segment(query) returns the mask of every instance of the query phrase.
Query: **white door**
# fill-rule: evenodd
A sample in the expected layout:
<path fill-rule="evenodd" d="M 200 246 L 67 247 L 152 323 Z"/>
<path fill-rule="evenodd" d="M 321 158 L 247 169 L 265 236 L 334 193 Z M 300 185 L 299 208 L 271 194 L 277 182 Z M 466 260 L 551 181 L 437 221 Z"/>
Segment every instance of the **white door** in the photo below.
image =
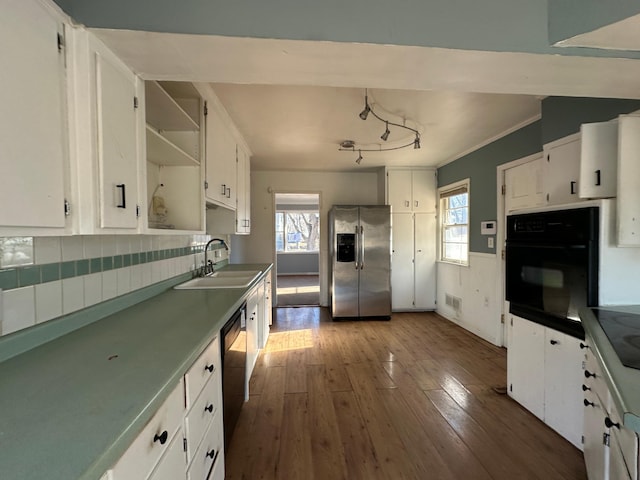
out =
<path fill-rule="evenodd" d="M 413 308 L 414 294 L 414 273 L 413 254 L 414 250 L 413 237 L 413 214 L 409 213 L 396 213 L 392 215 L 392 255 L 391 274 L 392 296 L 392 310 L 405 310 Z"/>
<path fill-rule="evenodd" d="M 411 202 L 412 196 L 411 188 L 412 184 L 412 172 L 409 170 L 390 170 L 388 173 L 387 185 L 388 191 L 388 204 L 392 206 L 392 213 L 411 212 L 412 208 Z"/>
<path fill-rule="evenodd" d="M 436 213 L 416 213 L 414 216 L 415 243 L 414 264 L 414 282 L 415 280 L 414 296 L 415 308 L 428 310 L 435 309 L 436 293 Z"/>
<path fill-rule="evenodd" d="M 138 224 L 136 207 L 138 200 L 137 128 L 136 111 L 134 100 L 136 93 L 135 76 L 130 72 L 125 72 L 99 53 L 95 53 L 96 71 L 98 143 L 98 155 L 100 170 L 100 215 L 102 228 L 136 228 Z"/>
<path fill-rule="evenodd" d="M 64 49 L 59 50 L 57 38 L 63 35 L 63 25 L 38 2 L 3 1 L 0 19 L 0 40 L 3 46 L 0 50 L 0 63 L 2 67 L 0 74 L 0 102 L 3 112 L 0 116 L 0 175 L 3 179 L 0 195 L 0 226 L 64 228 L 65 224 L 64 205 L 64 178 L 66 150 L 66 123 L 64 85 Z"/>
<path fill-rule="evenodd" d="M 582 449 L 583 421 L 583 393 L 581 388 L 584 378 L 582 365 L 585 360 L 584 352 L 579 346 L 580 340 L 546 327 L 545 342 L 545 422 L 577 447 Z"/>
<path fill-rule="evenodd" d="M 545 346 L 545 327 L 510 314 L 511 333 L 507 355 L 507 368 L 508 394 L 543 421 L 544 419 L 545 383 L 545 360 L 544 356 Z"/>
<path fill-rule="evenodd" d="M 412 207 L 414 212 L 436 212 L 436 187 L 435 172 L 432 170 L 414 170 L 412 173 Z"/>

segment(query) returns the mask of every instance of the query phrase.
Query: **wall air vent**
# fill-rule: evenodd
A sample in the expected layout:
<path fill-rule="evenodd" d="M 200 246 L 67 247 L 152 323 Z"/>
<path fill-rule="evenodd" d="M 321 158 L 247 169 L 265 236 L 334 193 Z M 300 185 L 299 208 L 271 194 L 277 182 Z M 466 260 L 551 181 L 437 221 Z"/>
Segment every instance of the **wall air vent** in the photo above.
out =
<path fill-rule="evenodd" d="M 446 295 L 445 293 L 445 304 L 453 309 L 458 313 L 461 309 L 461 298 L 452 295 L 447 293 Z"/>

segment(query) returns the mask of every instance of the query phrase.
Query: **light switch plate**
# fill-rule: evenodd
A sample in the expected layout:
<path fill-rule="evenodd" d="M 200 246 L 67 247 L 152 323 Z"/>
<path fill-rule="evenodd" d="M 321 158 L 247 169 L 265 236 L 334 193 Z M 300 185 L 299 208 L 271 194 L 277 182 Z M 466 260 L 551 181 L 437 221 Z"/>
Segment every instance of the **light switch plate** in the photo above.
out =
<path fill-rule="evenodd" d="M 488 237 L 488 248 L 493 249 L 494 247 L 494 238 L 492 237 Z"/>

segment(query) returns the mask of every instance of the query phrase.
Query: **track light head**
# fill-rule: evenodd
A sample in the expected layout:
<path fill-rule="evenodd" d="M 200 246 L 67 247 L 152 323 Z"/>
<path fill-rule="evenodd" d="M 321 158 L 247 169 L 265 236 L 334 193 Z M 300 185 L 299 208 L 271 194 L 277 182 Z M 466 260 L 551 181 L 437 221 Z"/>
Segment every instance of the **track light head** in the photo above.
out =
<path fill-rule="evenodd" d="M 363 159 L 362 154 L 361 156 L 361 152 L 359 149 L 359 155 L 357 159 L 356 160 L 356 164 L 358 164 L 359 165 Z"/>
<path fill-rule="evenodd" d="M 384 141 L 387 141 L 390 134 L 390 131 L 388 127 L 388 122 L 386 122 L 386 127 L 385 131 L 381 136 L 380 138 Z"/>
<path fill-rule="evenodd" d="M 371 109 L 368 103 L 368 96 L 365 95 L 365 107 L 359 115 L 359 116 L 362 120 L 366 120 L 368 116 Z"/>
<path fill-rule="evenodd" d="M 414 149 L 420 149 L 421 147 L 420 142 L 420 138 L 418 134 L 417 133 L 414 142 Z"/>

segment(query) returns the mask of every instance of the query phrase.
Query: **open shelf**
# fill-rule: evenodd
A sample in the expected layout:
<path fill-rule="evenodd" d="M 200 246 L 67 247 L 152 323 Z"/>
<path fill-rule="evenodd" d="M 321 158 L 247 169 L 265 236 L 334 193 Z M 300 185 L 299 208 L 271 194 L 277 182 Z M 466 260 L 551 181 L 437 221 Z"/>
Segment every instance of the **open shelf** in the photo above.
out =
<path fill-rule="evenodd" d="M 145 84 L 146 106 L 146 121 L 157 130 L 178 131 L 199 131 L 199 125 L 157 81 L 147 81 Z"/>
<path fill-rule="evenodd" d="M 159 165 L 172 166 L 197 166 L 201 163 L 197 159 L 164 137 L 150 125 L 146 125 L 147 154 L 147 160 L 152 163 Z"/>

